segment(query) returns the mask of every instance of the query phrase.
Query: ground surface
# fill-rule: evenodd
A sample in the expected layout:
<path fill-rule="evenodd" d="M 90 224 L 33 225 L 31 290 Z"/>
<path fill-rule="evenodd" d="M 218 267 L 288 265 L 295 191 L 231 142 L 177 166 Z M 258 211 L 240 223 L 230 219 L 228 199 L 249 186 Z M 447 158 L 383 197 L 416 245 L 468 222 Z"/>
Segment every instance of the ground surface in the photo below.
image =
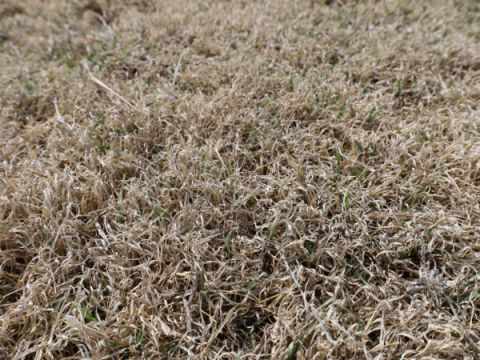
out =
<path fill-rule="evenodd" d="M 328 4 L 315 1 L 162 1 L 6 1 L 0 2 L 0 358 L 53 359 L 161 358 L 286 359 L 478 359 L 480 348 L 480 162 L 480 7 L 476 1 L 332 1 Z"/>

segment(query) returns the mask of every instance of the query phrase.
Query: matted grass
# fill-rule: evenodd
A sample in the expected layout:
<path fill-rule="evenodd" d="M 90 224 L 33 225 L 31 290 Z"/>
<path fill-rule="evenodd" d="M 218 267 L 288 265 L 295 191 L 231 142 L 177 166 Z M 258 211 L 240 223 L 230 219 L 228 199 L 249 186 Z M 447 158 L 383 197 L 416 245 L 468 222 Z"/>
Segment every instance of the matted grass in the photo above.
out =
<path fill-rule="evenodd" d="M 480 348 L 480 117 L 480 7 L 476 1 L 258 1 L 65 1 L 5 1 L 0 4 L 0 357 L 8 359 L 128 359 L 135 358 L 208 359 L 478 359 Z"/>

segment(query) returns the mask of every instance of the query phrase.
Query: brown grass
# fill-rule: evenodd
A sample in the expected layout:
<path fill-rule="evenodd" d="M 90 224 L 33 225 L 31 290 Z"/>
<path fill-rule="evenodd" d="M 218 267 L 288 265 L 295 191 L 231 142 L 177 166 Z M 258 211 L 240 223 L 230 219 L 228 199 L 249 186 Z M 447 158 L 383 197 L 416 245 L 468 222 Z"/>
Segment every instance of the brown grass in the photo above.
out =
<path fill-rule="evenodd" d="M 0 3 L 0 358 L 9 359 L 187 359 L 478 359 L 480 350 L 480 113 L 480 7 L 476 1 L 216 1 L 21 1 L 7 0 Z"/>

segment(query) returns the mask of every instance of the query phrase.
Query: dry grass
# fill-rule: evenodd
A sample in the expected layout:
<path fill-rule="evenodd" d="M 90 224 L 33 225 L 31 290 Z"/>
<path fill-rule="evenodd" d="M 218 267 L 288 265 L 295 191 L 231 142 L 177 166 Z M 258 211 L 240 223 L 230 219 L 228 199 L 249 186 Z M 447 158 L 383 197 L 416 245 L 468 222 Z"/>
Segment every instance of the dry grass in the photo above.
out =
<path fill-rule="evenodd" d="M 7 359 L 104 359 L 159 358 L 184 359 L 478 359 L 480 350 L 480 113 L 480 7 L 476 1 L 259 1 L 72 1 L 7 1 L 0 2 L 0 357 Z"/>

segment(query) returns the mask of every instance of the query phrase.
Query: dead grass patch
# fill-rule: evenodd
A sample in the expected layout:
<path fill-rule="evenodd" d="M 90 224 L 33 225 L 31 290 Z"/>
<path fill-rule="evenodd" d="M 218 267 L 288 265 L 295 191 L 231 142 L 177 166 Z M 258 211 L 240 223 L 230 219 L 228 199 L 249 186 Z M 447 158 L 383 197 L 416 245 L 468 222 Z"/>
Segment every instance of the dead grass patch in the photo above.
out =
<path fill-rule="evenodd" d="M 479 55 L 479 8 L 474 1 L 332 1 L 232 2 L 74 1 L 1 3 L 0 58 L 0 353 L 3 358 L 22 359 L 90 358 L 367 359 L 477 359 L 479 351 L 480 186 Z"/>

